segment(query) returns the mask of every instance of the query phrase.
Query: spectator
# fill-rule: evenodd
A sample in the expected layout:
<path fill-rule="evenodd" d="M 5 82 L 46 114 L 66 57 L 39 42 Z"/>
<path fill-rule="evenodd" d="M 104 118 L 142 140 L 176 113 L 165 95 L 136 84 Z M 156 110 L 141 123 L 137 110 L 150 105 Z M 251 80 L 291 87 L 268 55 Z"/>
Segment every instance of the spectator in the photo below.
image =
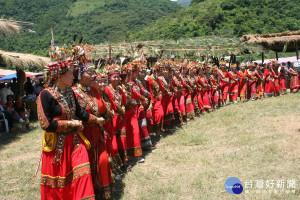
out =
<path fill-rule="evenodd" d="M 18 82 L 17 84 L 17 79 L 15 78 L 11 79 L 13 80 L 13 82 L 9 84 L 9 87 L 15 95 L 19 95 L 20 93 L 20 86 Z"/>
<path fill-rule="evenodd" d="M 29 94 L 33 94 L 34 92 L 34 88 L 31 81 L 30 77 L 27 77 L 27 80 L 24 84 L 24 90 L 26 94 L 27 97 Z"/>
<path fill-rule="evenodd" d="M 291 67 L 291 62 L 289 60 L 287 63 L 287 69 L 289 70 Z"/>
<path fill-rule="evenodd" d="M 42 78 L 39 79 L 39 83 L 40 84 L 36 85 L 35 91 L 37 96 L 38 96 L 40 92 L 44 89 L 44 83 Z"/>
<path fill-rule="evenodd" d="M 29 114 L 31 114 L 23 107 L 19 108 L 18 108 L 16 113 L 15 120 L 17 121 L 16 126 L 16 127 L 19 131 L 26 132 L 27 130 L 31 130 L 29 118 Z"/>
<path fill-rule="evenodd" d="M 7 88 L 5 85 L 5 83 L 1 83 L 0 86 L 0 96 L 1 102 L 5 105 L 7 101 L 7 96 L 10 95 L 14 95 L 14 94 L 11 89 Z"/>

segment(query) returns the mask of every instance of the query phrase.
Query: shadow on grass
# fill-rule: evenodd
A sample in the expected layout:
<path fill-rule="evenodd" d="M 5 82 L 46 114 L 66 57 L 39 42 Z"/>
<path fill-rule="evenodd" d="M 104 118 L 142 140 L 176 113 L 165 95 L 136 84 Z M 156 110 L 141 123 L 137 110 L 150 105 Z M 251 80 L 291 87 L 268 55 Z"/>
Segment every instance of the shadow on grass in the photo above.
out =
<path fill-rule="evenodd" d="M 131 160 L 129 163 L 131 166 L 131 168 L 130 170 L 128 170 L 123 168 L 122 170 L 121 168 L 122 180 L 120 181 L 115 181 L 114 186 L 115 187 L 115 191 L 113 192 L 112 199 L 117 200 L 121 199 L 124 193 L 125 184 L 123 181 L 126 176 L 130 171 L 133 167 L 135 167 L 137 164 L 138 163 L 136 159 L 135 160 Z M 172 135 L 172 134 L 176 132 L 175 130 L 174 132 L 166 133 L 163 134 L 163 137 L 158 136 L 154 134 L 151 134 L 151 140 L 154 147 L 156 146 L 156 144 L 161 140 L 159 139 L 165 138 Z M 151 150 L 143 150 L 143 155 L 145 158 L 146 160 L 147 155 L 151 153 L 153 151 Z"/>
<path fill-rule="evenodd" d="M 26 134 L 37 129 L 39 127 L 32 127 L 32 130 L 31 130 L 24 132 L 19 131 L 15 132 L 8 132 L 10 133 L 2 132 L 0 134 L 0 150 L 6 145 L 11 143 L 12 142 L 19 140 L 21 135 Z M 34 122 L 35 121 L 31 122 L 34 123 Z"/>

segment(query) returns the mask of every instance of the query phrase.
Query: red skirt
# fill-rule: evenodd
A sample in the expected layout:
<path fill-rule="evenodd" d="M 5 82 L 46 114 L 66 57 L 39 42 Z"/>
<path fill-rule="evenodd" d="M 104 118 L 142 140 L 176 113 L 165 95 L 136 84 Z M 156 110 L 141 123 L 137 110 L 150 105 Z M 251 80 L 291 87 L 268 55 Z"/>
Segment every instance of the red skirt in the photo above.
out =
<path fill-rule="evenodd" d="M 142 156 L 141 142 L 139 128 L 138 119 L 133 109 L 129 110 L 128 109 L 125 113 L 125 118 L 126 136 L 127 146 L 126 153 L 127 151 L 127 156 L 133 157 L 137 157 Z"/>
<path fill-rule="evenodd" d="M 160 100 L 156 100 L 158 101 L 154 101 L 152 111 L 152 116 L 154 129 L 159 129 L 160 126 L 164 119 L 164 111 Z"/>
<path fill-rule="evenodd" d="M 112 120 L 113 124 L 113 129 L 116 136 L 117 143 L 117 147 L 119 151 L 119 154 L 122 160 L 125 161 L 127 160 L 127 151 L 126 153 L 127 145 L 126 130 L 125 123 L 123 117 L 117 114 L 114 116 Z"/>
<path fill-rule="evenodd" d="M 280 81 L 280 85 L 281 89 L 286 89 L 286 79 L 285 78 L 281 78 Z"/>
<path fill-rule="evenodd" d="M 122 162 L 119 153 L 117 139 L 115 134 L 114 129 L 111 123 L 110 122 L 106 122 L 104 125 L 104 127 L 107 132 L 105 135 L 106 148 L 111 157 L 116 165 L 119 166 L 123 163 Z"/>
<path fill-rule="evenodd" d="M 240 81 L 239 88 L 239 93 L 240 99 L 244 100 L 246 97 L 247 87 L 247 83 L 243 81 Z"/>
<path fill-rule="evenodd" d="M 275 91 L 275 87 L 273 81 L 266 80 L 265 83 L 265 85 L 264 92 L 266 96 L 273 96 Z"/>
<path fill-rule="evenodd" d="M 71 135 L 66 135 L 64 145 L 63 154 L 61 160 L 61 164 L 54 164 L 52 163 L 56 150 L 56 148 L 50 152 L 43 152 L 42 158 L 41 179 L 41 200 L 49 200 L 68 199 L 72 200 L 87 199 L 95 199 L 94 191 L 90 167 L 89 159 L 87 151 L 84 145 L 80 145 L 75 147 L 73 146 L 73 142 L 74 134 L 69 134 Z"/>
<path fill-rule="evenodd" d="M 222 84 L 221 88 L 222 94 L 223 95 L 222 98 L 223 102 L 226 102 L 228 94 L 228 85 L 226 84 Z"/>
<path fill-rule="evenodd" d="M 204 109 L 211 109 L 210 97 L 209 92 L 208 90 L 202 90 L 203 101 L 203 105 Z"/>
<path fill-rule="evenodd" d="M 88 150 L 89 159 L 91 166 L 91 171 L 93 180 L 93 184 L 95 189 L 102 189 L 106 198 L 110 198 L 111 194 L 111 184 L 113 183 L 112 176 L 111 168 L 109 160 L 109 155 L 106 148 L 105 140 L 104 135 L 100 135 L 102 134 L 102 132 L 101 128 L 97 125 L 86 125 L 85 123 L 83 133 L 90 142 L 92 146 L 90 150 Z"/>
<path fill-rule="evenodd" d="M 136 105 L 135 109 L 135 113 L 137 113 L 138 118 L 139 128 L 141 143 L 141 147 L 151 147 L 152 145 L 151 139 L 148 131 L 147 126 L 146 113 L 143 106 Z"/>
<path fill-rule="evenodd" d="M 185 105 L 187 118 L 190 119 L 194 117 L 195 115 L 194 111 L 194 107 L 192 101 L 191 95 L 187 90 L 183 90 L 183 94 L 185 99 Z"/>
<path fill-rule="evenodd" d="M 174 113 L 171 95 L 170 97 L 168 94 L 164 94 L 162 97 L 161 101 L 164 113 L 164 123 L 168 124 L 172 123 L 171 122 L 174 118 Z"/>
<path fill-rule="evenodd" d="M 229 87 L 229 97 L 230 101 L 236 101 L 237 97 L 238 97 L 238 93 L 239 85 L 238 83 L 231 83 Z"/>
<path fill-rule="evenodd" d="M 177 99 L 179 106 L 179 111 L 183 117 L 184 114 L 185 116 L 186 114 L 185 101 L 184 97 L 182 93 L 178 93 L 177 95 Z"/>

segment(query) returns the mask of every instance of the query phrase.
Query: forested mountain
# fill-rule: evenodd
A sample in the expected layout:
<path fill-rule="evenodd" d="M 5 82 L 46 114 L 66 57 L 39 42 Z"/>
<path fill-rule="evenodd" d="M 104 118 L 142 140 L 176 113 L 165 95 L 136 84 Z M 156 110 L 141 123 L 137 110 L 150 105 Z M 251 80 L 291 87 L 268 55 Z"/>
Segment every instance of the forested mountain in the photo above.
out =
<path fill-rule="evenodd" d="M 145 40 L 162 39 L 166 38 L 173 39 L 194 37 L 208 35 L 231 36 L 241 36 L 245 34 L 257 33 L 258 34 L 281 32 L 289 30 L 300 30 L 300 11 L 299 13 L 300 4 L 300 0 L 216 0 L 194 0 L 190 6 L 176 13 L 171 14 L 158 20 L 149 26 L 145 27 L 142 31 L 132 34 L 130 38 L 134 39 Z"/>
<path fill-rule="evenodd" d="M 134 33 L 158 19 L 169 14 L 177 11 L 182 8 L 179 4 L 166 0 L 82 0 L 25 0 L 0 0 L 0 15 L 5 18 L 30 22 L 36 24 L 32 26 L 25 26 L 26 31 L 17 36 L 5 37 L 0 37 L 0 48 L 4 50 L 39 54 L 45 56 L 50 45 L 50 27 L 54 29 L 55 40 L 57 44 L 70 43 L 74 34 L 78 32 L 79 38 L 82 34 L 85 42 L 93 44 L 111 41 L 113 42 L 118 41 L 127 40 L 130 33 Z"/>

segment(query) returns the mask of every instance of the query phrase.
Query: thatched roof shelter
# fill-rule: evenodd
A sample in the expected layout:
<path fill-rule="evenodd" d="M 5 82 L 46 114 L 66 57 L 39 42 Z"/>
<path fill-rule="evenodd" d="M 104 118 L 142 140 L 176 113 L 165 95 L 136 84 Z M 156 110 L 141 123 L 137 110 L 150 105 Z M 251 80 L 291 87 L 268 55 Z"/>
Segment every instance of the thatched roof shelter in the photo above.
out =
<path fill-rule="evenodd" d="M 12 52 L 8 52 L 0 50 L 0 66 L 4 67 L 9 66 L 14 66 L 22 68 L 25 67 L 32 66 L 43 67 L 49 63 L 50 62 L 50 58 L 39 56 L 34 55 L 30 54 L 25 54 Z"/>
<path fill-rule="evenodd" d="M 289 52 L 295 52 L 298 48 L 300 45 L 300 30 L 298 31 L 287 31 L 282 33 L 262 34 L 245 35 L 241 37 L 241 42 L 248 44 L 258 44 L 262 46 L 266 50 L 272 50 L 276 52 L 280 52 L 284 51 Z"/>
<path fill-rule="evenodd" d="M 19 33 L 21 29 L 21 25 L 20 27 L 19 22 L 11 20 L 1 19 L 0 20 L 0 35 L 4 35 L 19 34 Z"/>

